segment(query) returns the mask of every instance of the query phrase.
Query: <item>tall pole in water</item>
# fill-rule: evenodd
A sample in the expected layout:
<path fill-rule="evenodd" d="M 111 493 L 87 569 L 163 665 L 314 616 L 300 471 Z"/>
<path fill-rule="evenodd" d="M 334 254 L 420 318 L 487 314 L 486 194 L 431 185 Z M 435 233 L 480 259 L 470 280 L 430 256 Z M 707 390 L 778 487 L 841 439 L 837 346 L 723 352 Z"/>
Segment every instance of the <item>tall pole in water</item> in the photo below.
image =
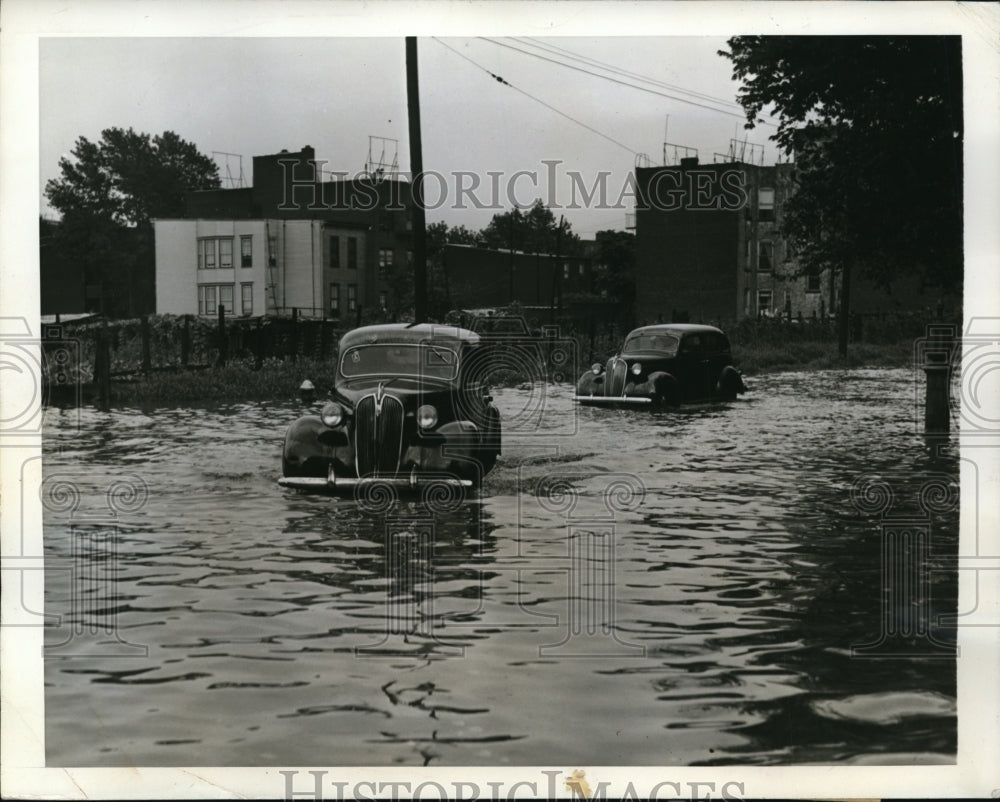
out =
<path fill-rule="evenodd" d="M 423 175 L 418 72 L 417 45 L 416 37 L 406 37 L 405 43 L 406 61 L 410 162 L 412 175 L 411 186 L 413 201 L 413 223 L 412 227 L 413 243 L 414 319 L 416 323 L 424 322 L 427 317 L 426 278 L 426 235 L 422 185 Z"/>

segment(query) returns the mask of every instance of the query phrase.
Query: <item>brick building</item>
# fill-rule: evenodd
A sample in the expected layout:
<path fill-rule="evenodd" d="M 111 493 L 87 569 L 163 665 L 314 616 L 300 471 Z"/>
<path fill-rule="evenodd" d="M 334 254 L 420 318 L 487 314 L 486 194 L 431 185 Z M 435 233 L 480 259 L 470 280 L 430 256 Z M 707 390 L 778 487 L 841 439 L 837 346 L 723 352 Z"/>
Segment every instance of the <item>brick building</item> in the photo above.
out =
<path fill-rule="evenodd" d="M 787 314 L 823 317 L 837 313 L 840 285 L 830 270 L 804 275 L 792 242 L 780 234 L 782 209 L 794 190 L 794 163 L 765 166 L 736 162 L 700 164 L 697 158 L 686 158 L 677 165 L 636 169 L 638 200 L 636 211 L 636 318 L 638 323 L 678 320 L 730 323 L 744 318 Z M 937 291 L 921 286 L 916 279 L 895 281 L 891 292 L 879 288 L 859 275 L 852 277 L 851 310 L 860 313 L 907 311 L 934 308 L 942 299 Z"/>
<path fill-rule="evenodd" d="M 787 163 L 766 167 L 736 162 L 703 165 L 691 157 L 674 166 L 642 168 L 635 170 L 640 199 L 636 211 L 636 315 L 639 322 L 679 319 L 698 321 L 731 321 L 749 316 L 771 315 L 791 310 L 795 313 L 824 315 L 833 308 L 833 287 L 829 275 L 800 276 L 793 246 L 779 234 L 780 209 L 792 189 L 793 166 Z"/>
<path fill-rule="evenodd" d="M 307 146 L 298 151 L 254 157 L 252 187 L 189 192 L 184 218 L 155 221 L 157 312 L 177 314 L 214 314 L 219 304 L 235 315 L 288 314 L 294 308 L 304 315 L 352 321 L 360 309 L 390 309 L 395 303 L 389 273 L 412 260 L 412 201 L 409 183 L 390 178 L 324 179 L 313 149 Z"/>

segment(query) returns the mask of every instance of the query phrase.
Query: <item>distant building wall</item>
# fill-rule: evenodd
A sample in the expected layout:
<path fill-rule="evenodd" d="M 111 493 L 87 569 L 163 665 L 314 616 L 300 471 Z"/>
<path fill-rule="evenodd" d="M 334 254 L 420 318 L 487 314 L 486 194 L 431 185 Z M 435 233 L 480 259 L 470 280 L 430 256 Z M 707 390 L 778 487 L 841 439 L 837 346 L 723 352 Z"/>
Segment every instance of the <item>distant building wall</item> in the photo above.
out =
<path fill-rule="evenodd" d="M 40 265 L 39 284 L 41 315 L 63 313 L 82 313 L 88 311 L 85 294 L 86 278 L 82 265 L 54 244 L 54 237 L 59 224 L 44 219 L 40 220 Z"/>
<path fill-rule="evenodd" d="M 684 159 L 680 165 L 637 169 L 639 200 L 636 212 L 636 315 L 639 323 L 676 320 L 711 322 L 785 313 L 826 314 L 832 311 L 832 285 L 829 272 L 811 278 L 802 274 L 793 246 L 780 233 L 783 208 L 793 189 L 794 166 L 786 163 L 767 167 L 736 162 L 702 165 L 695 159 Z"/>
<path fill-rule="evenodd" d="M 567 296 L 590 290 L 592 281 L 592 267 L 589 259 L 575 256 L 558 257 L 545 254 L 531 254 L 458 245 L 448 245 L 444 247 L 443 257 L 449 297 L 454 308 L 480 308 L 504 306 L 515 303 L 525 306 L 559 306 Z"/>

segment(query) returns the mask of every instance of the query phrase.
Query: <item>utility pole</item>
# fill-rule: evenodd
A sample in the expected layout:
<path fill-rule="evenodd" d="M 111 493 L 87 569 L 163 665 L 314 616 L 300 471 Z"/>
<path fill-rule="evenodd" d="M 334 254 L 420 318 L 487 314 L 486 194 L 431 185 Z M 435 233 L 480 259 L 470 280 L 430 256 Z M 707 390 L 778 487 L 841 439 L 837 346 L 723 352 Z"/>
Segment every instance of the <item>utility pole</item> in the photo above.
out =
<path fill-rule="evenodd" d="M 416 37 L 406 37 L 405 43 L 406 61 L 410 158 L 412 175 L 413 219 L 413 242 L 414 318 L 417 323 L 423 322 L 427 319 L 426 276 L 426 229 L 422 187 L 423 177 L 417 46 Z"/>

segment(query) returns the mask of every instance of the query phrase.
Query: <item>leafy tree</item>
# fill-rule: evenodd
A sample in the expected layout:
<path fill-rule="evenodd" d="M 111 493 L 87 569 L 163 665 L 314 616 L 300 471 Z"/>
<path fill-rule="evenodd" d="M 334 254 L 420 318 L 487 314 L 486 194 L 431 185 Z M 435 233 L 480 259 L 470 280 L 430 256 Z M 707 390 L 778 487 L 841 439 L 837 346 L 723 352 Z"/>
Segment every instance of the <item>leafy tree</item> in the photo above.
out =
<path fill-rule="evenodd" d="M 64 215 L 78 213 L 124 226 L 147 225 L 153 217 L 177 217 L 183 214 L 186 193 L 193 190 L 218 188 L 220 184 L 217 167 L 211 158 L 200 153 L 194 145 L 170 131 L 154 137 L 130 129 L 110 128 L 103 131 L 99 143 L 90 142 L 86 137 L 80 137 L 71 153 L 73 158 L 62 158 L 59 163 L 61 177 L 47 182 L 45 192 L 50 204 Z"/>
<path fill-rule="evenodd" d="M 79 262 L 89 284 L 102 286 L 102 312 L 120 317 L 154 309 L 154 251 L 151 219 L 158 217 L 182 217 L 186 192 L 220 187 L 216 164 L 171 130 L 157 136 L 116 128 L 103 130 L 99 143 L 80 136 L 68 158 L 59 159 L 61 177 L 48 181 L 44 190 L 50 204 L 63 215 L 53 245 Z"/>
<path fill-rule="evenodd" d="M 849 309 L 851 272 L 860 271 L 885 288 L 900 276 L 912 275 L 947 290 L 960 290 L 962 282 L 962 143 L 963 139 L 961 42 L 958 36 L 742 36 L 729 39 L 729 50 L 719 53 L 733 62 L 733 76 L 743 83 L 737 98 L 747 113 L 747 128 L 753 128 L 766 108 L 776 111 L 779 129 L 772 137 L 786 154 L 795 154 L 797 190 L 784 208 L 783 233 L 796 241 L 803 270 L 832 269 L 841 276 L 841 352 L 846 352 L 846 322 Z"/>
<path fill-rule="evenodd" d="M 512 249 L 529 253 L 543 253 L 567 255 L 576 253 L 579 247 L 579 237 L 572 233 L 569 224 L 562 221 L 557 222 L 552 212 L 539 198 L 526 213 L 515 207 L 512 211 L 495 214 L 481 234 L 483 246 L 495 249 Z"/>

